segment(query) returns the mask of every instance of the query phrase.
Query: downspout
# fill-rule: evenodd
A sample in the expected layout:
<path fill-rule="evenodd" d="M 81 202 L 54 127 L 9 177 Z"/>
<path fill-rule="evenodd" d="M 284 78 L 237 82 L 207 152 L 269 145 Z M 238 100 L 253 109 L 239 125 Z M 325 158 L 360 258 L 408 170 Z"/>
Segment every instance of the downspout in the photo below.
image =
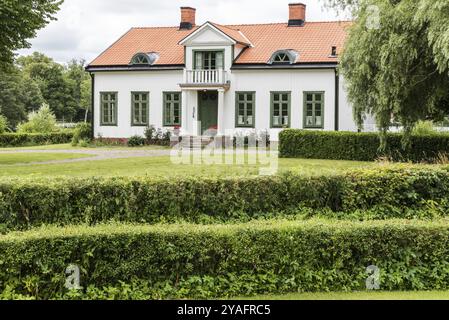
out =
<path fill-rule="evenodd" d="M 335 131 L 339 131 L 339 105 L 340 87 L 340 79 L 337 68 L 335 68 Z"/>
<path fill-rule="evenodd" d="M 95 138 L 95 131 L 94 133 L 95 125 L 95 74 L 91 73 L 90 72 L 91 80 L 91 109 L 92 107 L 91 114 L 91 139 L 94 140 Z"/>

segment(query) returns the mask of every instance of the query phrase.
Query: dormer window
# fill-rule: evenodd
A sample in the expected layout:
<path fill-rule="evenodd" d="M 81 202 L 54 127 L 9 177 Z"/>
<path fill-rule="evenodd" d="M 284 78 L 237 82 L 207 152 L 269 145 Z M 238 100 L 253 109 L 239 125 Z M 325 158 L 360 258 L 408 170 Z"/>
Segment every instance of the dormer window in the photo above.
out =
<path fill-rule="evenodd" d="M 130 64 L 133 65 L 141 66 L 144 65 L 152 65 L 156 62 L 159 57 L 160 56 L 156 53 L 152 52 L 148 53 L 138 53 L 135 55 L 133 57 Z"/>
<path fill-rule="evenodd" d="M 296 51 L 292 50 L 279 50 L 274 53 L 271 58 L 269 62 L 269 64 L 294 64 L 296 61 L 299 54 Z"/>

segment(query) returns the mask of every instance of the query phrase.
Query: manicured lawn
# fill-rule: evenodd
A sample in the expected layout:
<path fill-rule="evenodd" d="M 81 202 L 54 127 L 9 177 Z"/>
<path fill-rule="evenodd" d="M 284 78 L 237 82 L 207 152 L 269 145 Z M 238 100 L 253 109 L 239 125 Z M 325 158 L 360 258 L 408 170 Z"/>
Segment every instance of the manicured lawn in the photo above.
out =
<path fill-rule="evenodd" d="M 3 167 L 0 171 L 0 176 L 64 176 L 141 176 L 145 175 L 158 177 L 177 176 L 244 176 L 259 175 L 259 169 L 261 165 L 224 165 L 219 164 L 213 165 L 207 165 L 173 164 L 169 156 L 162 156 L 160 157 L 145 157 L 121 159 L 115 159 L 96 161 L 85 161 L 73 163 L 44 165 L 16 166 Z M 330 174 L 336 173 L 351 169 L 377 166 L 379 164 L 363 162 L 319 160 L 293 159 L 279 159 L 279 172 L 291 171 L 307 175 Z M 33 155 L 25 155 L 23 159 Z"/>
<path fill-rule="evenodd" d="M 449 291 L 422 291 L 418 292 L 364 292 L 342 293 L 299 293 L 275 296 L 273 295 L 261 296 L 245 298 L 237 298 L 237 300 L 449 300 Z"/>
<path fill-rule="evenodd" d="M 9 154 L 0 154 L 0 166 L 5 165 L 23 164 L 27 163 L 42 162 L 57 160 L 62 160 L 83 158 L 92 157 L 92 155 L 75 153 L 73 154 L 46 153 L 29 153 L 31 154 L 23 153 L 13 153 Z M 8 167 L 0 169 L 2 175 L 4 171 L 8 171 Z M 19 170 L 20 171 L 19 167 L 13 169 L 13 171 Z M 22 165 L 20 168 L 24 168 Z"/>
<path fill-rule="evenodd" d="M 96 147 L 92 147 L 85 148 L 78 146 L 73 147 L 71 144 L 58 144 L 54 145 L 35 146 L 27 147 L 5 148 L 0 148 L 0 151 L 10 151 L 33 150 L 161 150 L 168 149 L 167 147 L 157 146 L 150 146 L 131 148 L 124 146 L 118 146 Z"/>

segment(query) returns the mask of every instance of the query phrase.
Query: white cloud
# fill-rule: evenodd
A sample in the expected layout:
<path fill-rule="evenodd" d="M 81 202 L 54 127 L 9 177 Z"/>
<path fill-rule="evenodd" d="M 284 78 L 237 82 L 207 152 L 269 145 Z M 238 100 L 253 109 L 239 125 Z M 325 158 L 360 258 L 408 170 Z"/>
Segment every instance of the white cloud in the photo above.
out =
<path fill-rule="evenodd" d="M 152 0 L 65 0 L 57 16 L 58 20 L 51 23 L 47 27 L 40 31 L 35 39 L 31 40 L 32 48 L 19 51 L 19 54 L 28 54 L 34 51 L 42 52 L 52 57 L 59 62 L 65 62 L 73 58 L 85 58 L 89 62 L 110 45 L 129 29 L 136 26 L 179 26 L 180 13 L 179 6 L 191 6 L 197 8 L 197 23 L 212 21 L 223 24 L 282 22 L 288 20 L 288 5 L 292 0 L 183 0 L 168 1 Z M 311 21 L 317 21 L 341 19 L 336 13 L 323 8 L 322 0 L 303 0 L 307 7 L 307 19 Z"/>

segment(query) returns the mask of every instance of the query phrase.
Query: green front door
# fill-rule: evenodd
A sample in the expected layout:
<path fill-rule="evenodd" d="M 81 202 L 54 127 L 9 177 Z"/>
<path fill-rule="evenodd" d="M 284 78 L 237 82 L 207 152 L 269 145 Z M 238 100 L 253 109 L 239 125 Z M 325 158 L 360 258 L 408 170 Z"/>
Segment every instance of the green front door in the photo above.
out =
<path fill-rule="evenodd" d="M 208 135 L 216 135 L 217 128 L 218 122 L 218 92 L 210 91 L 204 92 L 198 92 L 199 117 L 199 121 L 201 122 L 201 135 L 204 135 L 208 131 Z"/>

